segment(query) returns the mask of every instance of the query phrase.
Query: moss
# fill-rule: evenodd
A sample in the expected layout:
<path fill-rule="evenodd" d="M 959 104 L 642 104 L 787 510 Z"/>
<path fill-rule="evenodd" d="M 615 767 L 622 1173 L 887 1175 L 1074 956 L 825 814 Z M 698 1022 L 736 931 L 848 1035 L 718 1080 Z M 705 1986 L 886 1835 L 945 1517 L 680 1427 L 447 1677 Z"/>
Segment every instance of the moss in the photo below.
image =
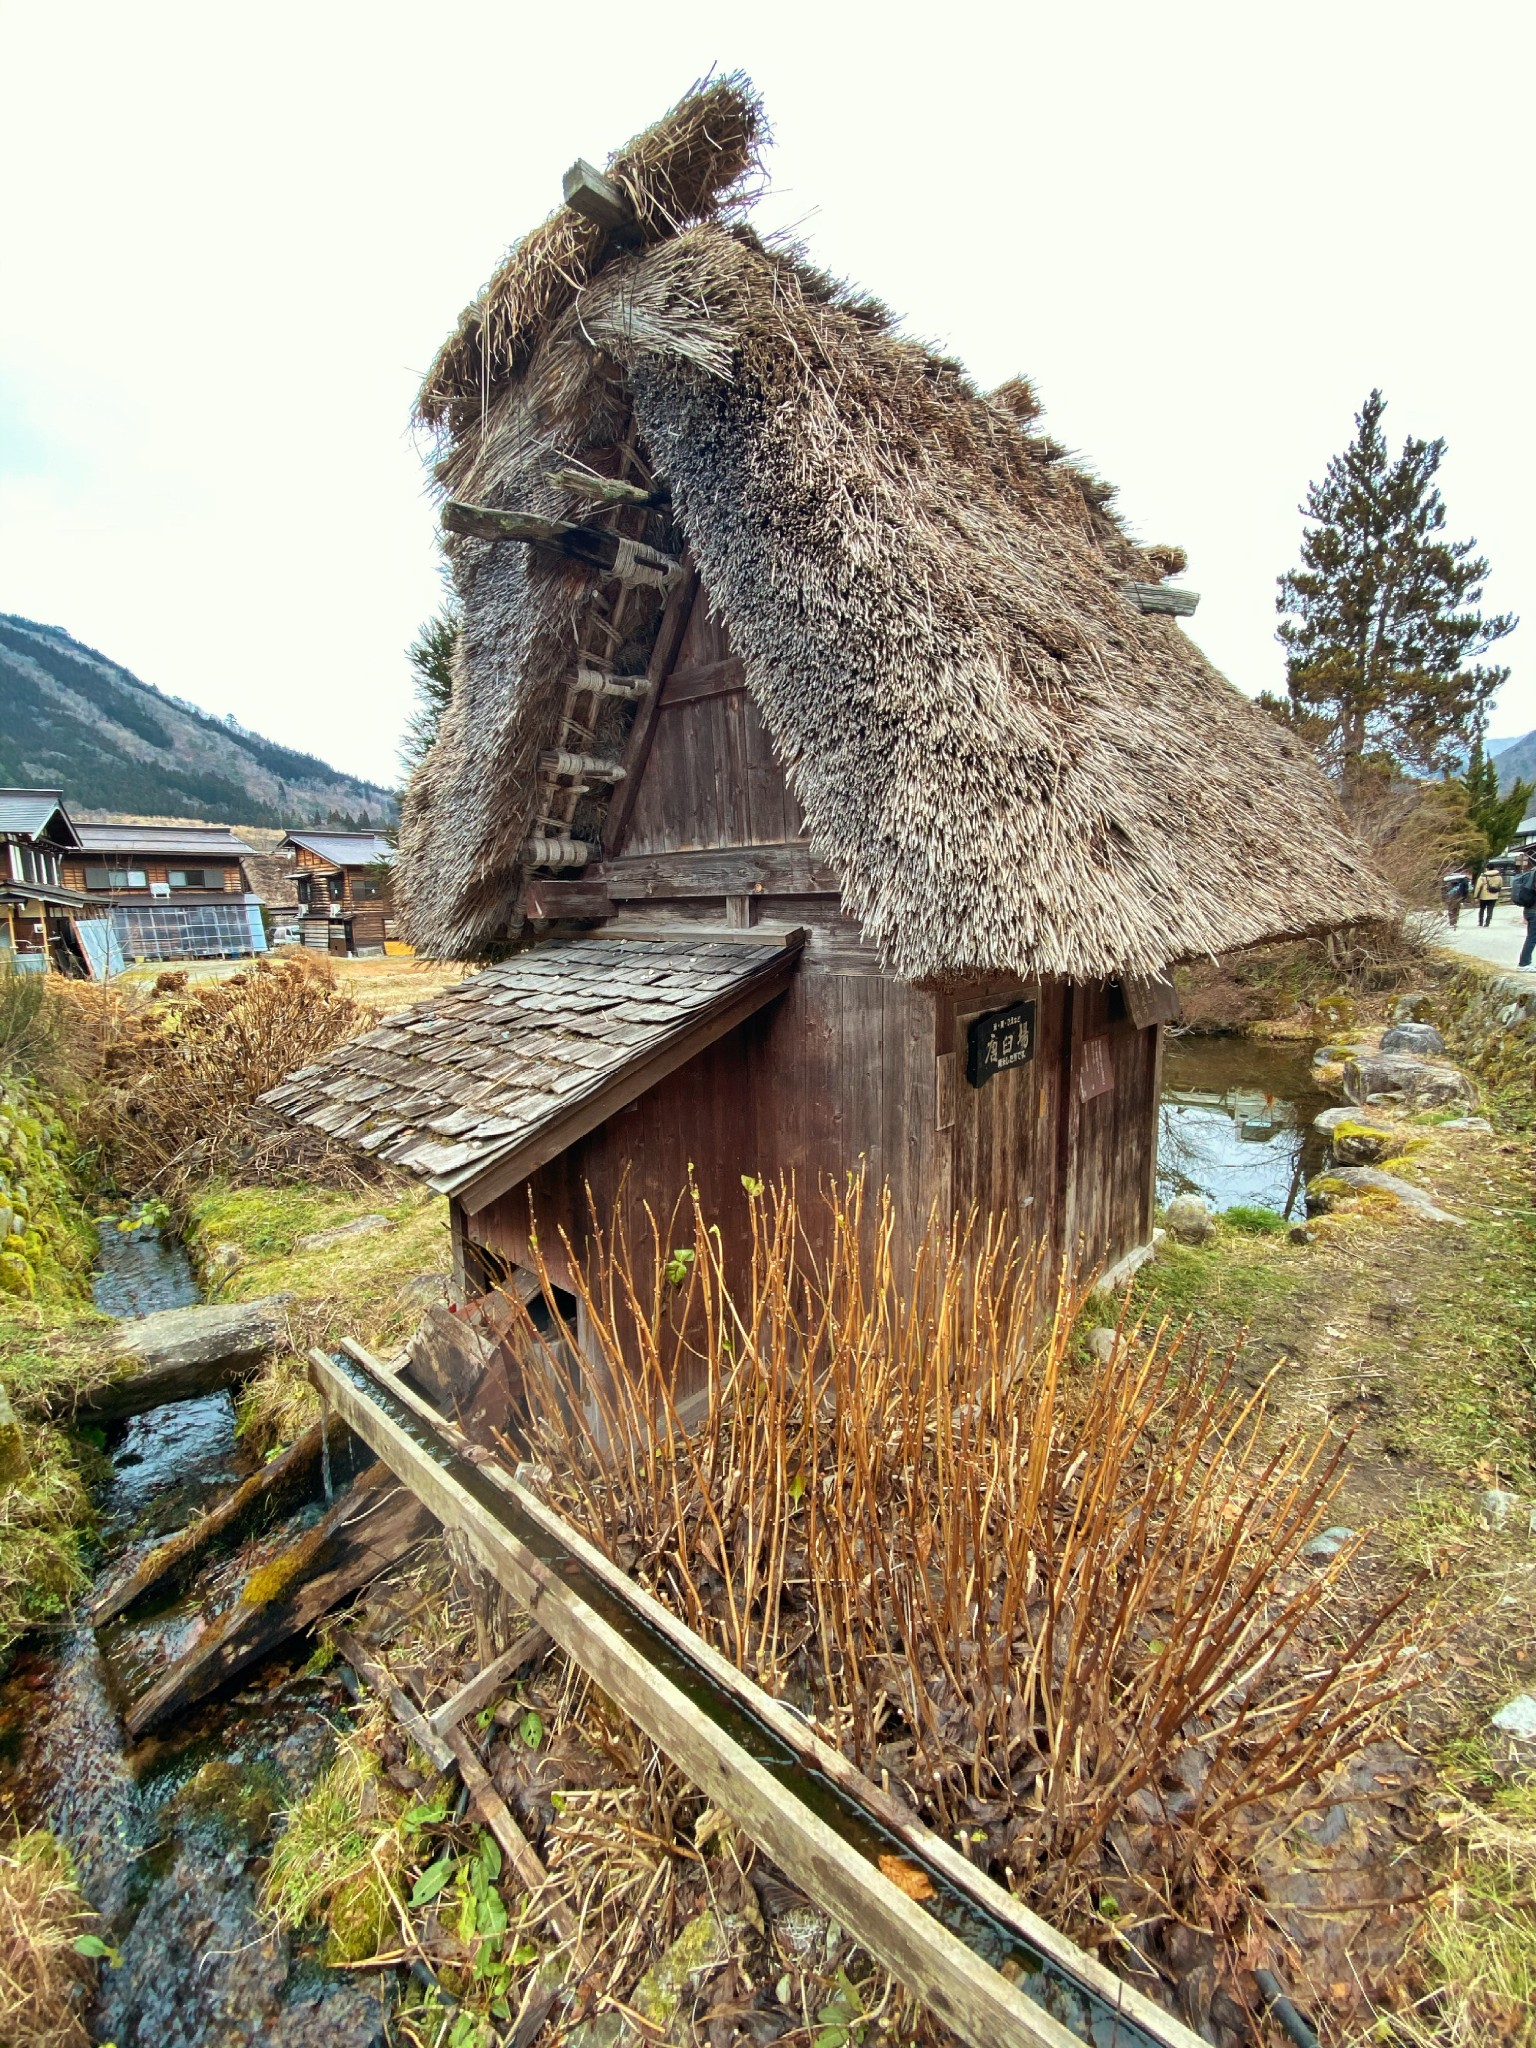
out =
<path fill-rule="evenodd" d="M 208 1760 L 178 1793 L 172 1805 L 178 1814 L 209 1834 L 224 1847 L 242 1846 L 250 1850 L 266 1837 L 273 1817 L 283 1803 L 283 1786 L 275 1767 L 262 1761 L 243 1766 L 221 1757 Z"/>
<path fill-rule="evenodd" d="M 330 1538 L 318 1528 L 309 1532 L 251 1573 L 240 1594 L 241 1605 L 258 1608 L 278 1600 L 297 1576 L 306 1570 Z"/>
<path fill-rule="evenodd" d="M 406 1801 L 381 1774 L 378 1756 L 359 1736 L 344 1737 L 332 1762 L 288 1815 L 263 1883 L 263 1906 L 285 1927 L 295 1931 L 323 1919 L 327 1922 L 327 1953 L 331 1961 L 358 1961 L 375 1952 L 394 1925 L 396 1904 L 391 1887 L 405 1860 L 402 1821 Z"/>

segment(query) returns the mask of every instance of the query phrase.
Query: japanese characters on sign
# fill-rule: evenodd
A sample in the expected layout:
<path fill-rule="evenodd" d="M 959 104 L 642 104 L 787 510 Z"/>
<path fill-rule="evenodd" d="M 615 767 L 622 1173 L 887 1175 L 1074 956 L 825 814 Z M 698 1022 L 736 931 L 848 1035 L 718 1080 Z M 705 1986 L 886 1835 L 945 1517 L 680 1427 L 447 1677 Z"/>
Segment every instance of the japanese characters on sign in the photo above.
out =
<path fill-rule="evenodd" d="M 985 1014 L 973 1020 L 968 1029 L 967 1079 L 973 1087 L 979 1087 L 994 1074 L 1025 1064 L 1034 1057 L 1036 1005 L 1033 1000 L 1021 999 L 1006 1008 Z"/>

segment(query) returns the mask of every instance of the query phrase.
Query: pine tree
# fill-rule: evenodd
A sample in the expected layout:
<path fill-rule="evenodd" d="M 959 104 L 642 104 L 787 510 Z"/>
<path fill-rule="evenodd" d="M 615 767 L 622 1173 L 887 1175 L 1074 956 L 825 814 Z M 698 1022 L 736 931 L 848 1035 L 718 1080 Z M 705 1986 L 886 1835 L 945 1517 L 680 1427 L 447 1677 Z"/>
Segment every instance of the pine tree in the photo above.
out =
<path fill-rule="evenodd" d="M 1508 847 L 1524 817 L 1536 785 L 1518 780 L 1501 795 L 1497 765 L 1485 755 L 1480 734 L 1475 741 L 1466 771 L 1460 779 L 1466 791 L 1470 816 L 1487 840 L 1489 852 L 1497 855 Z"/>
<path fill-rule="evenodd" d="M 1279 578 L 1280 639 L 1286 650 L 1290 719 L 1350 787 L 1368 755 L 1383 752 L 1409 771 L 1445 774 L 1461 761 L 1484 729 L 1489 703 L 1509 672 L 1480 659 L 1518 623 L 1512 615 L 1483 616 L 1478 609 L 1489 567 L 1472 540 L 1448 541 L 1444 503 L 1436 479 L 1447 444 L 1409 437 L 1394 461 L 1381 426 L 1387 401 L 1373 389 L 1356 418 L 1354 439 L 1307 491 L 1300 568 Z"/>
<path fill-rule="evenodd" d="M 462 621 L 457 604 L 451 597 L 439 615 L 422 626 L 407 656 L 415 675 L 415 701 L 399 751 L 408 774 L 416 769 L 436 742 L 442 718 L 452 698 L 454 660 Z"/>

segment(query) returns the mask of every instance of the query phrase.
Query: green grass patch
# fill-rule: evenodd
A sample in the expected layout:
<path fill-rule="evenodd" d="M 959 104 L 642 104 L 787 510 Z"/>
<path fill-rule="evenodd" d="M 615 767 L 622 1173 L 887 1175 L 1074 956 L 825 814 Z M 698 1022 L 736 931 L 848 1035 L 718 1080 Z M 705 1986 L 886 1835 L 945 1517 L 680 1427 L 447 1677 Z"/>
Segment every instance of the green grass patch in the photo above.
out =
<path fill-rule="evenodd" d="M 1287 1232 L 1290 1226 L 1286 1218 L 1278 1212 L 1263 1206 L 1235 1205 L 1221 1213 L 1220 1222 L 1229 1229 L 1249 1236 L 1272 1236 Z"/>

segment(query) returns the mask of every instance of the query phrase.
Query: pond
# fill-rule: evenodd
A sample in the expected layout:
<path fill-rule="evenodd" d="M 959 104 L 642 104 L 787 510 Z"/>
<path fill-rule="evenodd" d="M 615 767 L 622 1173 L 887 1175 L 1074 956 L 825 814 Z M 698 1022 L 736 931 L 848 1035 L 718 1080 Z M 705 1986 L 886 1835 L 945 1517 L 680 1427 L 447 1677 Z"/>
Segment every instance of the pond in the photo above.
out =
<path fill-rule="evenodd" d="M 1299 1215 L 1305 1212 L 1305 1182 L 1323 1166 L 1327 1141 L 1311 1127 L 1314 1116 L 1338 1100 L 1319 1089 L 1313 1075 L 1310 1045 L 1192 1034 L 1167 1038 L 1159 1135 L 1157 1200 L 1165 1204 L 1181 1193 L 1204 1196 L 1218 1212 L 1246 1205 Z"/>

